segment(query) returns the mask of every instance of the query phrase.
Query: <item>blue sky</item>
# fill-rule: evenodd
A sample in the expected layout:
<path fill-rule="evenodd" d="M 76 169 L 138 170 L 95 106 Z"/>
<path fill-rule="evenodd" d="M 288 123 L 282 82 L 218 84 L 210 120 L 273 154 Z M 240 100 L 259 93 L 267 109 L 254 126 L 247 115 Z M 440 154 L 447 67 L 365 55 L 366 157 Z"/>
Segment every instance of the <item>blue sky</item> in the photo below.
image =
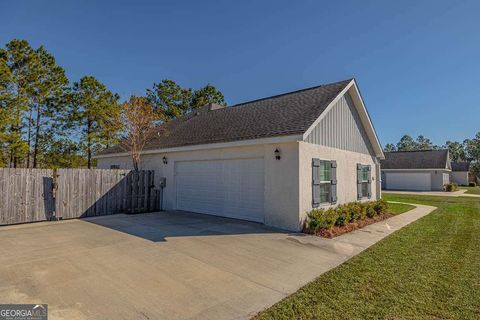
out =
<path fill-rule="evenodd" d="M 462 141 L 480 131 L 480 93 L 476 80 L 480 72 L 480 1 L 406 1 L 360 1 L 145 1 L 40 1 L 0 1 L 0 45 L 4 46 L 12 38 L 27 39 L 35 48 L 43 44 L 66 70 L 71 82 L 85 75 L 93 75 L 124 98 L 134 94 L 142 94 L 155 83 L 168 77 L 183 85 L 196 88 L 211 82 L 222 91 L 229 105 L 258 98 L 352 77 L 356 78 L 382 144 L 397 142 L 403 134 L 424 135 L 441 145 L 448 139 Z"/>

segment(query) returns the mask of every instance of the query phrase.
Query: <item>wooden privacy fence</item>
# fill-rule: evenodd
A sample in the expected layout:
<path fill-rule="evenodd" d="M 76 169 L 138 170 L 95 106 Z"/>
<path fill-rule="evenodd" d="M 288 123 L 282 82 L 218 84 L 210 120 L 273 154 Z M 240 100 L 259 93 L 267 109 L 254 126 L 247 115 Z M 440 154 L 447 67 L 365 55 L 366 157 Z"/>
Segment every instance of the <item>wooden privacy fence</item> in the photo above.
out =
<path fill-rule="evenodd" d="M 56 216 L 63 219 L 85 217 L 114 214 L 119 213 L 133 213 L 146 212 L 158 210 L 159 205 L 158 190 L 154 190 L 154 171 L 142 171 L 136 172 L 128 170 L 90 169 L 58 169 L 56 172 L 56 179 L 57 187 L 55 199 L 56 207 Z"/>
<path fill-rule="evenodd" d="M 54 171 L 47 169 L 0 169 L 0 225 L 50 220 L 53 214 L 54 208 L 54 201 L 52 191 L 53 181 L 52 176 Z"/>
<path fill-rule="evenodd" d="M 39 221 L 87 217 L 120 213 L 137 213 L 155 211 L 160 209 L 160 191 L 154 188 L 154 171 L 107 170 L 101 169 L 59 169 L 55 171 L 47 169 L 0 169 L 0 225 L 14 224 Z"/>

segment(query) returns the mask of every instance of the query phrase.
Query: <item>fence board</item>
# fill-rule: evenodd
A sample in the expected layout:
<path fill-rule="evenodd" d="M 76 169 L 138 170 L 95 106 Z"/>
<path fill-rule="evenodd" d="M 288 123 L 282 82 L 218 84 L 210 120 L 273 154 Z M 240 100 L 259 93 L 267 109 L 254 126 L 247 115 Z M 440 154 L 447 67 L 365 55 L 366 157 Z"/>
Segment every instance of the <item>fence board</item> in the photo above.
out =
<path fill-rule="evenodd" d="M 64 219 L 114 214 L 125 212 L 136 213 L 152 211 L 158 210 L 158 192 L 151 192 L 154 184 L 154 171 L 141 171 L 137 172 L 129 170 L 89 169 L 57 169 L 57 181 L 58 187 L 56 201 L 56 217 Z"/>
<path fill-rule="evenodd" d="M 55 217 L 66 219 L 113 214 L 127 212 L 136 213 L 154 211 L 159 210 L 159 191 L 154 188 L 154 171 L 144 171 L 136 172 L 128 170 L 88 169 L 57 169 L 55 179 L 53 170 L 47 169 L 26 169 L 0 168 L 0 225 L 50 220 Z M 56 187 L 54 191 L 54 180 Z"/>
<path fill-rule="evenodd" d="M 52 190 L 53 186 L 52 170 L 46 169 L 19 169 L 8 168 L 4 169 L 0 169 L 0 225 L 21 223 L 50 220 L 54 209 L 54 202 Z"/>

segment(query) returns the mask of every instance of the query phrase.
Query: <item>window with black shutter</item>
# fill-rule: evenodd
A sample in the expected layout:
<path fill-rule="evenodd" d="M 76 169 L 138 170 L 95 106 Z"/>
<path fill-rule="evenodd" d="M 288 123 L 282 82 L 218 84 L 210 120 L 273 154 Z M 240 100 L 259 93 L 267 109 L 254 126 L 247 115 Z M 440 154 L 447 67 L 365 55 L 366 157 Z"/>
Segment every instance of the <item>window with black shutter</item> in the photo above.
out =
<path fill-rule="evenodd" d="M 367 165 L 357 164 L 357 197 L 358 199 L 371 198 L 371 165 Z"/>
<path fill-rule="evenodd" d="M 321 204 L 333 204 L 337 202 L 337 184 L 336 175 L 337 165 L 336 161 L 331 161 L 316 159 L 312 159 L 312 206 L 317 207 Z"/>

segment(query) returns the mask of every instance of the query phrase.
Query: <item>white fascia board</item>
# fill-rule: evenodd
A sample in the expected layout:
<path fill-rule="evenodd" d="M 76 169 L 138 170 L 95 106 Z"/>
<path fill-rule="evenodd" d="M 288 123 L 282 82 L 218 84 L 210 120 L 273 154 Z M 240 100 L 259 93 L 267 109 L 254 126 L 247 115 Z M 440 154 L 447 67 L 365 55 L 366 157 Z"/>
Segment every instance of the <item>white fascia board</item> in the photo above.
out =
<path fill-rule="evenodd" d="M 289 135 L 285 136 L 281 136 L 257 139 L 243 140 L 233 141 L 231 142 L 217 143 L 196 145 L 176 147 L 160 149 L 145 150 L 141 152 L 141 155 L 152 154 L 175 152 L 192 151 L 199 150 L 214 149 L 234 147 L 250 146 L 254 145 L 265 144 L 270 144 L 290 142 L 302 141 L 303 137 L 302 135 Z M 106 154 L 93 156 L 94 159 L 108 158 L 130 156 L 130 152 L 120 152 L 118 153 Z"/>
<path fill-rule="evenodd" d="M 361 120 L 366 132 L 369 139 L 374 149 L 376 157 L 380 159 L 385 159 L 385 157 L 377 135 L 374 128 L 371 120 L 364 103 L 358 88 L 354 79 L 351 80 L 351 81 L 337 96 L 327 107 L 321 115 L 316 120 L 306 131 L 303 136 L 304 141 L 319 123 L 333 107 L 345 93 L 349 92 L 354 103 L 355 108 L 359 114 Z"/>
<path fill-rule="evenodd" d="M 355 80 L 352 80 L 353 84 L 351 92 L 351 95 L 357 110 L 359 113 L 367 133 L 374 149 L 375 149 L 377 157 L 381 159 L 385 159 L 384 153 L 372 122 L 365 105 Z"/>

